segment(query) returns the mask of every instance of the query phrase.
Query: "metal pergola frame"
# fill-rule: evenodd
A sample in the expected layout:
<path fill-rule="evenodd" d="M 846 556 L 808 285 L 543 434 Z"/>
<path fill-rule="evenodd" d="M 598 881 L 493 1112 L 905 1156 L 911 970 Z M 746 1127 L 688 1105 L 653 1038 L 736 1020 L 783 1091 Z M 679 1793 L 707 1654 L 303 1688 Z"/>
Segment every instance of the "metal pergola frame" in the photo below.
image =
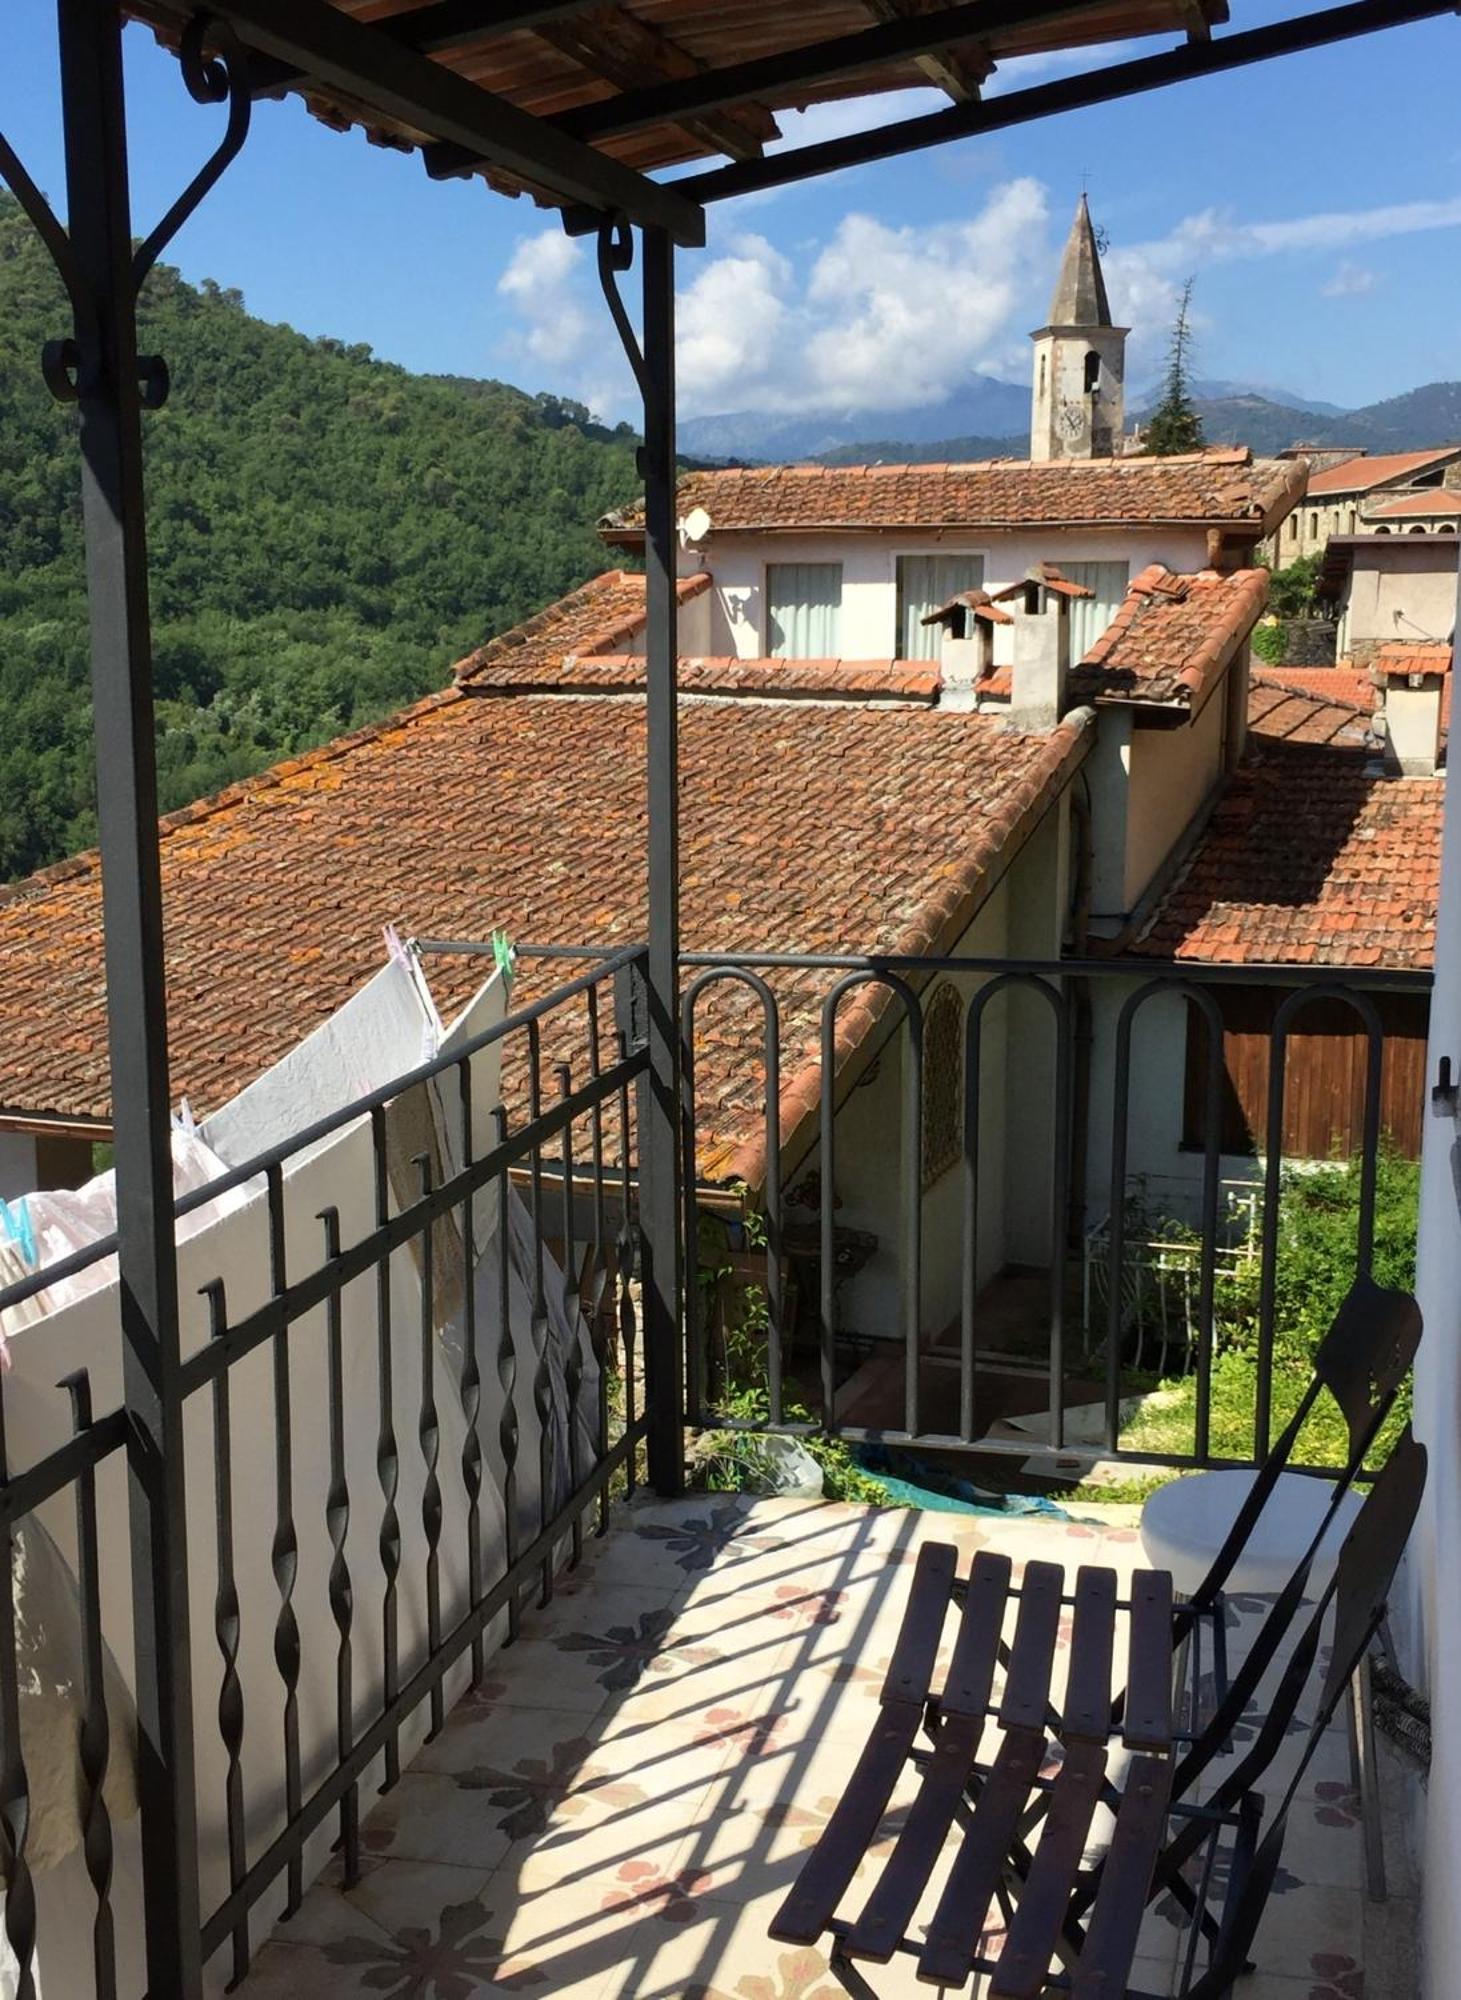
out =
<path fill-rule="evenodd" d="M 244 145 L 253 99 L 313 83 L 418 133 L 432 174 L 495 169 L 561 208 L 571 231 L 597 231 L 600 279 L 643 397 L 647 599 L 648 911 L 647 1080 L 639 1137 L 646 1373 L 654 1379 L 648 1439 L 652 1482 L 665 1493 L 681 1485 L 683 1254 L 679 1150 L 681 1083 L 677 814 L 674 250 L 704 243 L 706 203 L 1456 10 L 1453 0 L 1364 0 L 1251 32 L 1212 39 L 1200 8 L 1187 45 L 1160 55 L 777 155 L 657 182 L 596 150 L 594 139 L 746 103 L 756 92 L 848 77 L 874 64 L 935 53 L 992 26 L 1063 23 L 1079 41 L 1081 0 L 960 0 L 803 48 L 618 93 L 551 122 L 446 69 L 434 56 L 579 11 L 587 0 L 437 0 L 394 20 L 367 25 L 321 0 L 215 0 L 182 34 L 181 75 L 195 102 L 227 108 L 219 147 L 139 250 L 133 240 L 122 63 L 123 0 L 57 0 L 67 199 L 64 228 L 1 134 L 0 171 L 46 244 L 68 292 L 73 326 L 48 344 L 40 363 L 53 394 L 78 408 L 90 624 L 113 1110 L 135 1623 L 145 1914 L 153 2000 L 198 1995 L 202 1979 L 183 1464 L 183 1368 L 180 1349 L 142 438 L 142 413 L 167 399 L 166 359 L 137 353 L 137 295 L 150 267 Z M 618 286 L 635 262 L 634 229 L 640 231 L 641 333 L 637 338 Z M 23 1838 L 12 1793 L 0 1783 L 0 1838 L 11 1853 Z"/>

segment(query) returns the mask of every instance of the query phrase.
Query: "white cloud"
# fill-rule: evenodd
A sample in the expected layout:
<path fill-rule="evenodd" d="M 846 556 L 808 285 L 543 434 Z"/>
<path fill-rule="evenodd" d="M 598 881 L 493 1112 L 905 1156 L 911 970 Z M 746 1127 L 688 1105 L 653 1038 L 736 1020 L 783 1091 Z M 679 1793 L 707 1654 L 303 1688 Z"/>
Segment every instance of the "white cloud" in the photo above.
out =
<path fill-rule="evenodd" d="M 1133 327 L 1132 349 L 1139 360 L 1160 344 L 1170 326 L 1183 279 L 1194 272 L 1199 276 L 1209 264 L 1334 251 L 1404 235 L 1461 226 L 1460 196 L 1347 211 L 1329 211 L 1275 221 L 1242 221 L 1229 210 L 1210 207 L 1184 219 L 1162 239 L 1113 250 L 1105 262 L 1114 311 Z M 1344 259 L 1339 272 L 1355 274 L 1340 290 L 1337 280 L 1324 288 L 1331 297 L 1368 287 L 1374 277 Z M 1200 310 L 1193 322 L 1201 330 Z"/>
<path fill-rule="evenodd" d="M 583 257 L 581 245 L 558 230 L 549 230 L 519 242 L 497 287 L 499 293 L 513 303 L 525 323 L 519 339 L 523 351 L 545 365 L 571 367 L 584 358 L 594 334 L 578 284 Z"/>
<path fill-rule="evenodd" d="M 765 234 L 727 227 L 732 217 L 720 212 L 712 251 L 682 261 L 678 313 L 680 409 L 696 414 L 756 407 L 772 412 L 843 413 L 914 407 L 952 394 L 976 372 L 1018 380 L 1027 366 L 1027 333 L 1045 311 L 1065 218 L 1063 202 L 1053 234 L 1045 186 L 1031 177 L 998 183 L 969 220 L 891 225 L 867 213 L 846 213 L 829 236 L 779 247 Z M 1329 297 L 1355 296 L 1378 282 L 1373 272 L 1344 252 L 1411 233 L 1461 227 L 1461 196 L 1264 221 L 1212 206 L 1183 218 L 1162 238 L 1111 247 L 1104 260 L 1114 314 L 1133 329 L 1130 360 L 1137 371 L 1152 364 L 1166 343 L 1182 282 L 1198 273 L 1194 329 L 1204 329 L 1201 273 L 1212 264 L 1323 255 L 1335 266 L 1323 289 Z M 583 246 L 550 227 L 519 243 L 497 287 L 519 321 L 506 352 L 532 360 L 534 375 L 610 417 L 633 415 L 635 400 Z"/>
<path fill-rule="evenodd" d="M 1373 269 L 1343 258 L 1334 273 L 1322 288 L 1324 296 L 1338 298 L 1360 296 L 1375 290 L 1379 282 L 1378 275 Z"/>

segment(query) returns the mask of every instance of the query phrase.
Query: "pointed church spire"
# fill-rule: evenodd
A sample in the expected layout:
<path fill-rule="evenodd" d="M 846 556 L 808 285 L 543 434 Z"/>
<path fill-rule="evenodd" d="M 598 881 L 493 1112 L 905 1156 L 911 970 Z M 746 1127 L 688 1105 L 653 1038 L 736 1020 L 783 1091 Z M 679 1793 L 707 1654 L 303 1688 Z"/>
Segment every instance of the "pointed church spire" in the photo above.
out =
<path fill-rule="evenodd" d="M 1124 348 L 1127 330 L 1113 325 L 1086 195 L 1082 193 L 1065 249 L 1047 324 L 1032 335 L 1035 347 L 1030 456 L 1034 460 L 1108 458 L 1120 449 L 1124 425 Z"/>
<path fill-rule="evenodd" d="M 1086 195 L 1082 192 L 1068 239 L 1048 318 L 1049 326 L 1109 328 L 1112 322 L 1097 246 Z"/>

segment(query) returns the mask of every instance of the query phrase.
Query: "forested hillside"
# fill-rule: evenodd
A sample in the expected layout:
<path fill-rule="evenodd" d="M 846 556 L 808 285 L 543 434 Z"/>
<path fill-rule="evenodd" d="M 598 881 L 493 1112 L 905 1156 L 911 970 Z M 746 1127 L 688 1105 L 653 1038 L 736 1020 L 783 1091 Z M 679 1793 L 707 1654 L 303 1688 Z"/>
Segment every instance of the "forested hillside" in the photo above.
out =
<path fill-rule="evenodd" d="M 168 359 L 174 387 L 166 408 L 145 417 L 162 802 L 173 807 L 444 684 L 452 660 L 607 564 L 593 522 L 635 492 L 632 433 L 594 426 L 585 410 L 495 384 L 413 376 L 339 340 L 315 339 L 249 317 L 237 292 L 189 285 L 164 265 L 143 291 L 141 347 Z M 70 330 L 62 293 L 40 244 L 12 200 L 0 195 L 0 879 L 18 874 L 89 843 L 95 830 L 75 412 L 53 404 L 38 369 L 42 342 Z"/>

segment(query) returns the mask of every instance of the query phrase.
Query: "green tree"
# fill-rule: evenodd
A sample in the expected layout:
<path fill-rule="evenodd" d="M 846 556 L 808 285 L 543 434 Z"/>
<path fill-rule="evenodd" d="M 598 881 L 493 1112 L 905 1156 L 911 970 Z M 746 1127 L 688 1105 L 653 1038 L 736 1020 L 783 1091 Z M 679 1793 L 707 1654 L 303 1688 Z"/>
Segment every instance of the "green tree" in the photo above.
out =
<path fill-rule="evenodd" d="M 159 264 L 140 299 L 142 350 L 167 356 L 174 386 L 167 407 L 145 419 L 159 770 L 163 808 L 173 808 L 445 685 L 453 660 L 622 557 L 605 551 L 593 523 L 637 492 L 633 432 L 599 425 L 582 404 L 526 394 L 503 383 L 413 375 L 342 339 L 313 339 L 248 315 L 241 293 L 208 280 L 196 288 Z M 94 764 L 74 413 L 52 402 L 38 367 L 43 342 L 67 330 L 68 307 L 47 255 L 15 202 L 0 190 L 0 714 L 0 878 L 23 874 L 94 839 Z"/>
<path fill-rule="evenodd" d="M 1205 442 L 1202 421 L 1191 400 L 1190 383 L 1191 336 L 1190 304 L 1194 281 L 1190 276 L 1183 287 L 1169 344 L 1168 361 L 1162 398 L 1149 420 L 1145 440 L 1145 455 L 1166 456 L 1189 453 L 1200 450 Z"/>

